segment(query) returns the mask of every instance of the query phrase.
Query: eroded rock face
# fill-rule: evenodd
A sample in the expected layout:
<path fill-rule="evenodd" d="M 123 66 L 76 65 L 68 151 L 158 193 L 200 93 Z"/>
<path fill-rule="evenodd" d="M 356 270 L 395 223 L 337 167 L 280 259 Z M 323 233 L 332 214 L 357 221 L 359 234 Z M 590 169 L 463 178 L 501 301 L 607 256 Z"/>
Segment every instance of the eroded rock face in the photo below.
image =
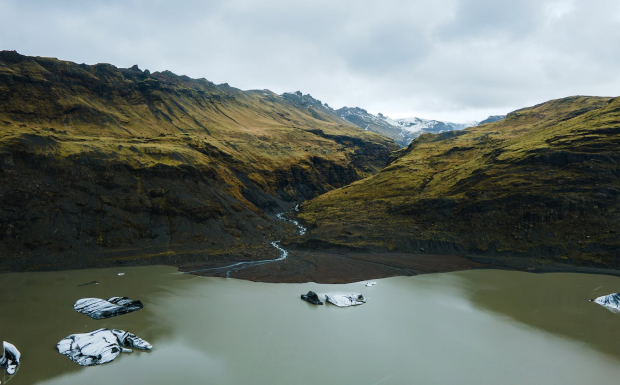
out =
<path fill-rule="evenodd" d="M 3 341 L 3 354 L 0 358 L 0 367 L 4 367 L 9 375 L 13 375 L 16 371 L 20 363 L 20 359 L 21 355 L 16 347 L 10 343 Z"/>
<path fill-rule="evenodd" d="M 345 295 L 326 295 L 326 301 L 331 303 L 339 307 L 346 307 L 360 305 L 367 302 L 365 298 L 362 294 L 349 294 Z"/>
<path fill-rule="evenodd" d="M 110 362 L 123 352 L 128 354 L 132 351 L 123 347 L 125 346 L 145 350 L 152 350 L 152 345 L 133 334 L 122 330 L 114 329 L 104 329 L 102 328 L 90 333 L 76 334 L 71 335 L 61 340 L 57 345 L 58 352 L 65 355 L 74 362 L 83 366 L 90 366 L 104 364 Z"/>
<path fill-rule="evenodd" d="M 302 294 L 300 298 L 310 303 L 317 305 L 323 305 L 323 302 L 321 301 L 316 293 L 312 291 L 310 291 L 306 294 Z"/>
<path fill-rule="evenodd" d="M 105 319 L 139 310 L 143 308 L 143 304 L 138 300 L 133 300 L 127 297 L 113 297 L 107 300 L 96 298 L 86 298 L 78 300 L 74 305 L 74 309 L 78 312 L 89 316 L 94 319 Z"/>
<path fill-rule="evenodd" d="M 613 293 L 613 294 L 602 296 L 595 299 L 591 301 L 603 306 L 609 310 L 616 313 L 620 313 L 620 293 Z"/>

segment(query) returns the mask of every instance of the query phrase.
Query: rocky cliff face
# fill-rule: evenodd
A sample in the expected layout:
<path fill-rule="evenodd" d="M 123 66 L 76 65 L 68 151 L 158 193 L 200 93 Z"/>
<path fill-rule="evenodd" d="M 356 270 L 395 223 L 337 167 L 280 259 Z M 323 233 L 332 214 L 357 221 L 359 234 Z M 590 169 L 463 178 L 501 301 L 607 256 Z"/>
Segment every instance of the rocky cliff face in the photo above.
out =
<path fill-rule="evenodd" d="M 363 130 L 316 106 L 310 108 L 266 90 L 242 91 L 225 85 L 216 85 L 204 79 L 193 79 L 168 72 L 151 73 L 138 68 L 120 69 L 107 64 L 81 65 L 49 58 L 28 57 L 4 50 L 0 55 L 0 270 L 46 269 L 144 263 L 158 263 L 194 259 L 215 259 L 227 256 L 250 259 L 273 253 L 267 242 L 282 235 L 283 229 L 273 216 L 294 204 L 367 176 L 386 166 L 390 152 L 398 147 L 391 140 Z"/>
<path fill-rule="evenodd" d="M 404 251 L 420 253 L 452 253 L 490 259 L 497 263 L 523 267 L 565 264 L 620 268 L 620 156 L 620 98 L 572 97 L 552 101 L 510 113 L 503 120 L 459 131 L 422 135 L 404 149 L 394 154 L 391 164 L 376 175 L 322 195 L 302 206 L 302 218 L 310 225 L 309 243 L 325 243 L 341 247 Z"/>

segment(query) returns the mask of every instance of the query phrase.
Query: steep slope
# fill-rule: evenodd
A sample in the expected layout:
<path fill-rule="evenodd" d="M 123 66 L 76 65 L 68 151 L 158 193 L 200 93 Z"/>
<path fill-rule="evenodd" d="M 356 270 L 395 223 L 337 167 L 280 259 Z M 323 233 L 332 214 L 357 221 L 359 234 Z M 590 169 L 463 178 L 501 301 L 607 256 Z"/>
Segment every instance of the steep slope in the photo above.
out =
<path fill-rule="evenodd" d="M 570 97 L 515 111 L 499 122 L 436 135 L 422 135 L 394 156 L 394 161 L 378 174 L 340 189 L 329 192 L 303 205 L 302 217 L 311 227 L 308 245 L 335 244 L 348 247 L 396 250 L 423 253 L 447 253 L 496 258 L 494 263 L 527 266 L 561 263 L 620 268 L 620 98 Z"/>
<path fill-rule="evenodd" d="M 386 165 L 390 151 L 398 148 L 391 140 L 363 130 L 343 120 L 320 103 L 310 106 L 266 90 L 241 91 L 225 84 L 218 86 L 204 79 L 193 79 L 168 72 L 152 73 L 137 68 L 120 69 L 108 64 L 84 65 L 48 58 L 28 57 L 4 50 L 0 55 L 0 270 L 96 266 L 108 264 L 166 262 L 186 258 L 209 259 L 231 255 L 250 259 L 278 253 L 266 242 L 282 235 L 282 226 L 272 215 L 294 204 L 374 173 Z"/>

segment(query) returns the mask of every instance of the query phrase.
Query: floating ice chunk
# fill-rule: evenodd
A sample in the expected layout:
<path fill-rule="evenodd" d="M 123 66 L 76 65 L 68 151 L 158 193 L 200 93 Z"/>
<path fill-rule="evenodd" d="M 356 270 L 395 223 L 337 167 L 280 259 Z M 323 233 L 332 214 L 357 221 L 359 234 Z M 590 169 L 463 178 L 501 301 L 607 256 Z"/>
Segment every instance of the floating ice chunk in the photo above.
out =
<path fill-rule="evenodd" d="M 3 353 L 0 357 L 0 367 L 4 367 L 9 375 L 13 375 L 16 371 L 20 363 L 20 359 L 21 355 L 16 347 L 10 343 L 3 341 Z"/>
<path fill-rule="evenodd" d="M 376 285 L 376 282 L 368 282 L 364 285 L 367 287 L 370 287 Z"/>
<path fill-rule="evenodd" d="M 306 301 L 316 305 L 323 305 L 323 302 L 321 301 L 316 293 L 312 291 L 309 291 L 307 294 L 303 294 L 301 295 L 301 299 L 307 300 Z"/>
<path fill-rule="evenodd" d="M 360 305 L 366 302 L 366 300 L 362 294 L 350 294 L 346 295 L 326 295 L 326 301 L 340 307 L 346 307 L 351 306 Z"/>
<path fill-rule="evenodd" d="M 620 293 L 613 293 L 613 294 L 602 296 L 590 301 L 594 302 L 600 305 L 605 307 L 609 310 L 613 312 L 620 312 Z"/>
<path fill-rule="evenodd" d="M 90 366 L 108 363 L 115 359 L 122 352 L 129 353 L 132 351 L 123 347 L 124 346 L 132 347 L 144 350 L 152 350 L 152 345 L 133 334 L 122 330 L 112 329 L 99 329 L 90 333 L 76 334 L 71 335 L 63 339 L 57 344 L 57 348 L 60 353 L 67 356 L 74 362 L 83 366 Z"/>
<path fill-rule="evenodd" d="M 139 300 L 135 300 L 125 297 L 113 297 L 107 300 L 96 298 L 86 298 L 78 300 L 74 305 L 74 309 L 78 312 L 89 316 L 95 319 L 105 319 L 139 310 L 143 308 L 143 304 Z"/>

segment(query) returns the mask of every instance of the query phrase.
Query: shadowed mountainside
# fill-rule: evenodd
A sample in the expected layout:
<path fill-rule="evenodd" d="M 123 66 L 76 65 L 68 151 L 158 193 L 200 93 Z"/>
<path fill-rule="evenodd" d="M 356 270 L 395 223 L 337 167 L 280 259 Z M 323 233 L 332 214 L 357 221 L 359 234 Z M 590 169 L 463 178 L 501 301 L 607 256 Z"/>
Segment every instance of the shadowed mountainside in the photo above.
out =
<path fill-rule="evenodd" d="M 288 209 L 291 205 L 375 173 L 386 165 L 391 151 L 398 148 L 391 140 L 363 130 L 339 118 L 329 109 L 297 93 L 280 96 L 267 90 L 245 91 L 167 72 L 150 73 L 137 68 L 121 69 L 108 64 L 84 65 L 48 58 L 22 56 L 13 51 L 1 51 L 0 56 L 0 271 L 30 269 L 34 270 L 119 264 L 172 263 L 181 261 L 218 259 L 233 255 L 238 259 L 270 258 L 278 253 L 267 242 L 280 237 L 284 230 L 273 214 Z"/>
<path fill-rule="evenodd" d="M 577 97 L 555 100 L 511 113 L 503 120 L 454 132 L 421 135 L 406 148 L 394 153 L 391 164 L 376 175 L 330 192 L 303 204 L 301 218 L 311 227 L 308 237 L 299 248 L 392 250 L 402 252 L 468 255 L 493 264 L 526 267 L 566 264 L 620 269 L 620 98 Z"/>

